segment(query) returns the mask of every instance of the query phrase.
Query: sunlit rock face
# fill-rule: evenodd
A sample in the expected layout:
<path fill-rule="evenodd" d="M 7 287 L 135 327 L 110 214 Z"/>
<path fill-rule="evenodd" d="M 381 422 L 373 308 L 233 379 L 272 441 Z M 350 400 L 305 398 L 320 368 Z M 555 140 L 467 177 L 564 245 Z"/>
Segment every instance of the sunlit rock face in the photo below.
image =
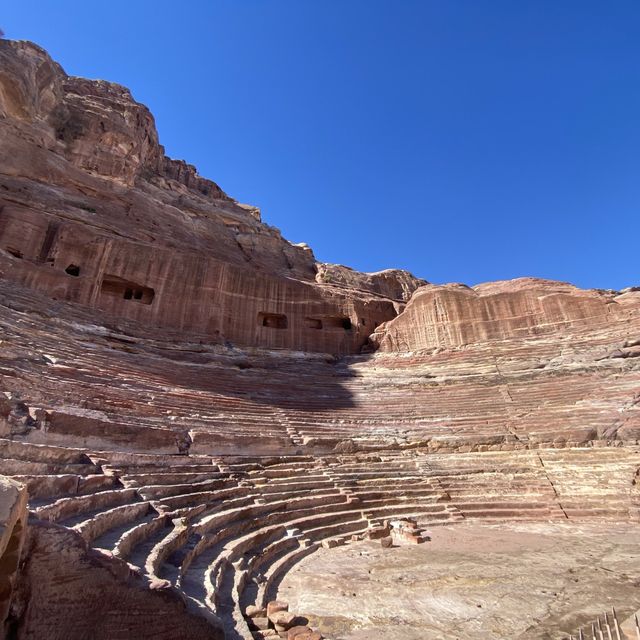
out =
<path fill-rule="evenodd" d="M 522 278 L 515 280 L 482 284 L 472 288 L 458 284 L 423 286 L 415 292 L 402 316 L 378 328 L 371 340 L 383 351 L 420 351 L 441 348 L 454 348 L 498 340 L 539 336 L 559 337 L 573 330 L 605 328 L 637 318 L 640 302 L 638 292 L 585 291 L 568 284 L 532 278 Z"/>
<path fill-rule="evenodd" d="M 316 283 L 318 267 L 308 246 L 291 244 L 276 229 L 261 222 L 259 209 L 234 202 L 214 183 L 199 176 L 193 166 L 167 158 L 158 139 L 152 115 L 122 85 L 70 77 L 39 48 L 29 43 L 0 41 L 0 133 L 3 177 L 0 198 L 0 270 L 13 280 L 57 299 L 72 300 L 130 321 L 224 343 L 336 353 L 355 353 L 365 344 L 371 328 L 396 316 L 400 304 L 422 282 L 403 272 L 386 272 L 382 275 L 354 274 L 354 278 Z M 373 286 L 358 286 L 366 280 Z"/>
<path fill-rule="evenodd" d="M 307 244 L 292 244 L 263 222 L 257 208 L 237 203 L 188 164 L 165 157 L 150 112 L 118 84 L 69 77 L 44 51 L 31 43 L 0 41 L 0 473 L 8 477 L 4 580 L 3 625 L 14 638 L 265 638 L 372 637 L 377 624 L 394 640 L 419 612 L 426 625 L 406 637 L 497 637 L 493 622 L 500 618 L 502 638 L 528 628 L 528 637 L 575 632 L 611 604 L 602 594 L 613 594 L 621 619 L 640 605 L 630 576 L 640 575 L 637 554 L 625 552 L 627 533 L 640 516 L 640 291 L 585 291 L 568 284 L 528 278 L 475 286 L 430 284 L 398 269 L 365 274 L 317 261 Z M 590 575 L 588 599 L 559 552 L 546 562 L 559 570 L 556 588 L 572 596 L 552 599 L 535 580 L 507 599 L 503 583 L 478 582 L 463 592 L 478 566 L 508 572 L 508 558 L 467 562 L 456 579 L 457 534 L 476 541 L 478 553 L 491 547 L 493 525 L 509 522 L 514 556 L 536 558 L 535 531 L 544 532 L 544 549 L 554 549 L 554 535 L 576 544 L 575 558 L 588 557 L 591 534 L 600 540 L 607 577 Z M 393 589 L 392 607 L 379 619 L 374 588 L 356 597 L 325 587 L 341 578 L 331 569 L 316 582 L 308 576 L 385 540 L 384 555 L 394 553 L 392 531 L 399 527 L 419 552 L 402 549 L 402 571 L 390 555 L 370 568 L 386 572 L 380 588 Z M 432 538 L 446 573 L 419 580 L 412 559 L 429 553 L 424 532 L 438 525 L 447 533 Z M 445 578 L 450 608 L 428 590 Z M 283 580 L 300 561 L 302 579 Z M 31 525 L 24 527 L 27 494 Z"/>

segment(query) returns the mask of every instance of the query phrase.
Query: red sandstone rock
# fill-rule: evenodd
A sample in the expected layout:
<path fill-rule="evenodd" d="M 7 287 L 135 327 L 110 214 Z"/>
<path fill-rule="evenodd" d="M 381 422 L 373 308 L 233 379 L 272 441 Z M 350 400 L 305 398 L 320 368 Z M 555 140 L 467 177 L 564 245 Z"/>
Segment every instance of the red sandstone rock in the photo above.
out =
<path fill-rule="evenodd" d="M 266 617 L 267 613 L 265 608 L 262 608 L 255 605 L 248 605 L 245 610 L 245 615 L 251 618 L 262 617 Z"/>
<path fill-rule="evenodd" d="M 531 278 L 522 278 L 516 280 L 484 284 L 473 288 L 454 284 L 441 286 L 427 285 L 417 290 L 401 316 L 379 327 L 370 340 L 383 351 L 416 351 L 440 348 L 460 347 L 469 344 L 547 334 L 560 334 L 573 327 L 593 328 L 602 327 L 614 322 L 624 322 L 633 313 L 638 314 L 638 305 L 633 312 L 618 302 L 619 296 L 612 292 L 582 291 L 568 284 Z"/>
<path fill-rule="evenodd" d="M 88 638 L 103 639 L 139 637 L 144 638 L 173 639 L 186 636 L 193 638 L 224 638 L 224 634 L 201 617 L 188 613 L 183 602 L 172 589 L 150 590 L 143 579 L 132 573 L 123 561 L 109 559 L 93 551 L 87 551 L 81 538 L 69 530 L 53 525 L 35 524 L 29 527 L 19 585 L 13 604 L 13 614 L 20 622 L 20 637 L 28 638 L 75 639 Z"/>
<path fill-rule="evenodd" d="M 150 112 L 119 85 L 69 77 L 35 44 L 0 41 L 0 391 L 0 472 L 28 487 L 33 518 L 60 524 L 32 527 L 11 615 L 17 638 L 222 637 L 214 609 L 243 637 L 274 619 L 282 632 L 294 619 L 285 602 L 241 611 L 240 598 L 250 584 L 259 588 L 322 545 L 361 538 L 369 523 L 384 517 L 385 527 L 368 535 L 388 535 L 388 523 L 399 519 L 404 525 L 398 538 L 417 544 L 425 539 L 411 515 L 436 524 L 478 519 L 631 519 L 640 517 L 639 460 L 640 424 L 640 291 L 582 291 L 570 285 L 529 278 L 477 286 L 429 285 L 397 269 L 364 275 L 341 266 L 316 263 L 309 246 L 287 243 L 276 229 L 262 223 L 258 209 L 235 202 L 186 163 L 165 158 Z M 206 613 L 206 620 L 186 612 L 177 587 L 213 548 L 196 608 Z M 13 527 L 0 557 L 15 569 L 22 533 Z M 355 354 L 365 344 L 379 348 L 377 355 L 340 360 L 328 354 Z M 304 631 L 297 640 L 319 640 L 319 633 Z M 4 571 L 0 578 L 13 585 L 15 574 Z M 262 629 L 258 637 L 277 637 L 276 631 Z"/>
<path fill-rule="evenodd" d="M 287 602 L 281 601 L 270 601 L 267 605 L 266 610 L 268 618 L 278 612 L 284 612 L 288 611 L 289 606 Z"/>
<path fill-rule="evenodd" d="M 306 634 L 312 633 L 313 630 L 307 626 L 302 626 L 298 625 L 289 629 L 286 636 L 287 640 L 294 640 L 300 636 Z"/>
<path fill-rule="evenodd" d="M 357 353 L 375 326 L 397 315 L 397 299 L 405 300 L 421 282 L 401 271 L 353 275 L 334 285 L 315 284 L 318 267 L 308 246 L 288 243 L 276 229 L 261 223 L 258 209 L 234 202 L 214 183 L 199 176 L 191 165 L 164 157 L 150 112 L 133 99 L 128 89 L 112 83 L 69 77 L 42 49 L 30 43 L 0 40 L 0 114 L 0 161 L 3 176 L 0 195 L 0 270 L 16 281 L 56 298 L 76 302 L 138 325 L 193 334 L 194 339 L 335 353 Z"/>
<path fill-rule="evenodd" d="M 274 624 L 276 631 L 281 632 L 286 631 L 295 625 L 297 619 L 296 615 L 287 611 L 281 610 L 272 613 L 268 615 L 269 620 Z"/>

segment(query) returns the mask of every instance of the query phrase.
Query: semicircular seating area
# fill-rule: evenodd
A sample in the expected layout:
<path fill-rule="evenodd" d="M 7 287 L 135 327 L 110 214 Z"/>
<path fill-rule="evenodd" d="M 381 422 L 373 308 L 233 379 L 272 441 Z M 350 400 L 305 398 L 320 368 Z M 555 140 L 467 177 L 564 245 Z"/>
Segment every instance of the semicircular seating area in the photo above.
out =
<path fill-rule="evenodd" d="M 599 518 L 639 519 L 640 496 L 629 497 L 630 480 L 640 465 L 640 451 L 613 449 L 562 449 L 515 452 L 490 452 L 449 455 L 402 452 L 261 458 L 131 454 L 55 447 L 2 440 L 0 444 L 0 471 L 27 484 L 32 516 L 73 529 L 90 545 L 125 560 L 150 581 L 165 581 L 183 593 L 193 611 L 211 611 L 223 624 L 228 638 L 261 637 L 243 614 L 251 604 L 261 608 L 276 597 L 278 585 L 287 571 L 321 545 L 343 544 L 361 538 L 385 520 L 412 517 L 426 528 L 470 520 L 575 520 Z"/>
<path fill-rule="evenodd" d="M 27 484 L 31 516 L 75 531 L 90 546 L 125 561 L 153 585 L 180 591 L 193 611 L 221 622 L 229 639 L 267 637 L 244 612 L 274 599 L 285 573 L 314 551 L 364 538 L 386 520 L 412 518 L 424 529 L 467 521 L 525 521 L 639 520 L 640 500 L 637 481 L 640 471 L 640 359 L 608 356 L 638 328 L 627 325 L 617 333 L 578 333 L 561 342 L 545 339 L 513 340 L 426 354 L 361 356 L 342 359 L 158 340 L 98 326 L 62 302 L 53 314 L 37 296 L 17 291 L 0 308 L 3 348 L 0 353 L 5 429 L 0 442 L 0 473 Z"/>

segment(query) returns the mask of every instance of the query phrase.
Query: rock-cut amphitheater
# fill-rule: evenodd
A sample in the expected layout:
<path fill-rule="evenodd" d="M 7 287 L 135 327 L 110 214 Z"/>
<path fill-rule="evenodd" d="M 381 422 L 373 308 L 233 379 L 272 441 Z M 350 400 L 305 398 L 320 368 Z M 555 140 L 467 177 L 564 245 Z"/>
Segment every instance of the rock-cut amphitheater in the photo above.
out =
<path fill-rule="evenodd" d="M 60 640 L 263 640 L 352 640 L 637 638 L 634 614 L 640 607 L 640 290 L 582 290 L 566 283 L 530 278 L 477 285 L 427 283 L 400 269 L 369 273 L 317 262 L 308 245 L 290 243 L 262 220 L 259 209 L 236 202 L 187 163 L 166 158 L 149 111 L 121 85 L 69 76 L 40 47 L 28 42 L 0 40 L 0 618 L 4 638 Z"/>

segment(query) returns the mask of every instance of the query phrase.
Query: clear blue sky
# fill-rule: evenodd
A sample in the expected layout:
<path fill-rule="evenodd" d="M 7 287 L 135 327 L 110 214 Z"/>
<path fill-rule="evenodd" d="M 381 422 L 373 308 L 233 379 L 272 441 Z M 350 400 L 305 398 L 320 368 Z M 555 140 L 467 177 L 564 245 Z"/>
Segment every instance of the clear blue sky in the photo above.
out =
<path fill-rule="evenodd" d="M 367 271 L 399 266 L 433 282 L 479 282 L 530 275 L 571 281 L 583 287 L 619 288 L 640 283 L 640 4 L 637 0 L 608 2 L 587 0 L 247 0 L 87 2 L 22 0 L 3 4 L 0 23 L 8 38 L 32 40 L 49 50 L 70 74 L 121 82 L 154 112 L 162 142 L 171 156 L 186 159 L 236 199 L 260 206 L 265 220 L 294 242 L 309 242 L 319 260 L 342 263 Z"/>

